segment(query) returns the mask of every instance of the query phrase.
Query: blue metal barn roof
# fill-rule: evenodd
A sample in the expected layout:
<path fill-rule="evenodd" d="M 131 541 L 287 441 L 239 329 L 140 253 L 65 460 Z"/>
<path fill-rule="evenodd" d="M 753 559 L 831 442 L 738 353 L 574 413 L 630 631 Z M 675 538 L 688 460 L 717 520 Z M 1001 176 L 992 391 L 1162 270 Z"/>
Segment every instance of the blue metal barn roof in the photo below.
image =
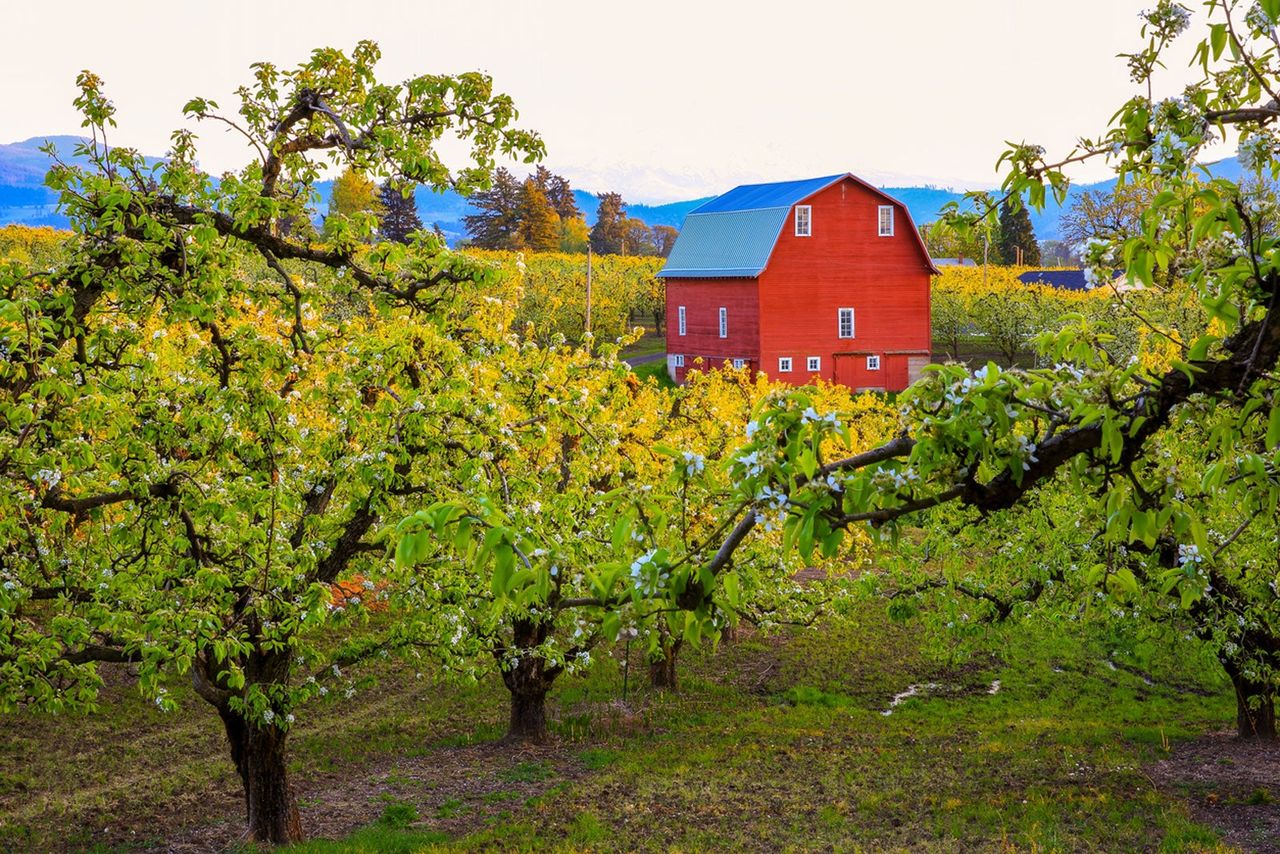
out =
<path fill-rule="evenodd" d="M 789 214 L 789 205 L 758 210 L 729 211 L 722 213 L 688 215 L 663 269 L 659 275 L 667 277 L 756 277 L 764 269 Z"/>
<path fill-rule="evenodd" d="M 883 192 L 848 172 L 829 176 L 793 181 L 739 186 L 703 204 L 688 214 L 665 265 L 658 275 L 669 278 L 756 278 L 763 272 L 786 223 L 792 207 L 828 187 L 848 178 L 901 207 L 908 227 L 919 243 L 929 269 L 937 274 L 906 208 Z"/>
<path fill-rule="evenodd" d="M 703 204 L 688 214 L 660 276 L 671 278 L 693 278 L 756 277 L 764 270 L 793 205 L 846 177 L 848 173 L 795 181 L 740 186 Z"/>
<path fill-rule="evenodd" d="M 692 211 L 689 215 L 758 210 L 779 207 L 788 208 L 832 184 L 846 177 L 847 173 L 794 181 L 739 186 L 705 203 Z"/>

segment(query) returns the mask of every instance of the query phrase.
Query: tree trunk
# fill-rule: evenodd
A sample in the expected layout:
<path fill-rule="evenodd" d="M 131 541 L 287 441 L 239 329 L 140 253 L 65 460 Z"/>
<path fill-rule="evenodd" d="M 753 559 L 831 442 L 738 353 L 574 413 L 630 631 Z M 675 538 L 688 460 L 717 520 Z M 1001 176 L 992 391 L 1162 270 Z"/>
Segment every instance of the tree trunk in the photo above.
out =
<path fill-rule="evenodd" d="M 536 743 L 544 743 L 548 738 L 548 733 L 545 706 L 546 691 L 532 691 L 525 693 L 517 693 L 513 691 L 511 695 L 509 728 L 506 739 L 513 742 Z"/>
<path fill-rule="evenodd" d="M 275 725 L 246 722 L 238 713 L 227 708 L 219 710 L 229 742 L 231 755 L 242 782 L 245 800 L 249 839 L 270 844 L 282 844 L 301 841 L 303 837 L 298 807 L 287 778 L 286 743 L 287 733 Z"/>
<path fill-rule="evenodd" d="M 660 650 L 661 658 L 650 661 L 650 681 L 651 687 L 661 690 L 667 689 L 673 691 L 677 689 L 677 656 L 682 643 L 682 639 L 674 639 L 664 634 Z"/>
<path fill-rule="evenodd" d="M 1239 738 L 1275 741 L 1277 736 L 1274 692 L 1269 685 L 1249 680 L 1232 664 L 1227 664 L 1226 668 L 1234 686 L 1237 703 L 1237 733 Z"/>
<path fill-rule="evenodd" d="M 509 730 L 504 740 L 511 742 L 542 743 L 548 739 L 545 698 L 560 668 L 546 666 L 546 660 L 531 652 L 547 638 L 548 626 L 525 619 L 514 621 L 512 649 L 497 649 L 494 654 L 499 658 L 503 680 L 511 695 Z M 515 653 L 514 662 L 507 653 Z"/>

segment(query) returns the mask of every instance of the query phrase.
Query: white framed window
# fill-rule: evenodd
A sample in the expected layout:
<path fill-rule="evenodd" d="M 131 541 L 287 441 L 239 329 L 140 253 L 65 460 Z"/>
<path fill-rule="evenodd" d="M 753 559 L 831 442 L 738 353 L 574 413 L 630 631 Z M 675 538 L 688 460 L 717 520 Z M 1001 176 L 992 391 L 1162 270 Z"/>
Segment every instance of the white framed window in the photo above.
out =
<path fill-rule="evenodd" d="M 882 237 L 894 236 L 894 205 L 881 205 L 878 209 L 878 235 Z"/>
<path fill-rule="evenodd" d="M 727 314 L 727 307 L 719 307 L 719 338 L 727 338 L 728 333 Z"/>
<path fill-rule="evenodd" d="M 686 307 L 682 305 L 678 307 L 678 335 L 685 336 L 687 331 L 686 324 Z"/>
<path fill-rule="evenodd" d="M 780 373 L 791 372 L 793 368 L 793 359 L 790 357 L 780 357 L 778 361 L 778 370 Z"/>
<path fill-rule="evenodd" d="M 795 209 L 795 236 L 800 237 L 806 237 L 811 236 L 811 206 L 805 205 L 798 205 Z"/>
<path fill-rule="evenodd" d="M 685 358 L 684 354 L 673 354 L 673 367 L 684 367 L 685 363 Z"/>
<path fill-rule="evenodd" d="M 838 308 L 838 337 L 844 339 L 851 339 L 855 337 L 855 314 L 853 308 Z"/>
<path fill-rule="evenodd" d="M 867 356 L 866 364 L 867 370 L 880 370 L 880 357 L 877 355 Z"/>
<path fill-rule="evenodd" d="M 811 356 L 807 358 L 807 370 L 811 372 L 820 371 L 821 369 L 821 357 L 815 356 Z"/>
<path fill-rule="evenodd" d="M 741 358 L 736 358 L 732 360 L 732 367 L 735 369 L 740 369 L 744 368 L 746 364 L 746 360 Z"/>

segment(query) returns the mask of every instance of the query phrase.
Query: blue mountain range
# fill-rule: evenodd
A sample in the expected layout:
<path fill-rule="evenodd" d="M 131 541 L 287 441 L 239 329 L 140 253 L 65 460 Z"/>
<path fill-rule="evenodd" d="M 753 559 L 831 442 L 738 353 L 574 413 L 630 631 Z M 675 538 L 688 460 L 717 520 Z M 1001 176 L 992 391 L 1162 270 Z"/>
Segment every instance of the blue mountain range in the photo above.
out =
<path fill-rule="evenodd" d="M 56 195 L 44 185 L 44 176 L 50 165 L 50 157 L 40 150 L 46 141 L 52 143 L 62 159 L 75 160 L 74 149 L 83 139 L 72 135 L 30 139 L 22 142 L 0 145 L 0 225 L 16 223 L 68 228 L 68 220 L 58 211 Z M 474 210 L 465 198 L 452 191 L 436 192 L 420 187 L 414 196 L 421 219 L 426 225 L 438 224 L 452 244 L 464 236 L 462 218 Z M 882 187 L 882 189 L 905 204 L 917 224 L 932 222 L 946 202 L 962 200 L 962 193 L 934 186 Z M 651 225 L 667 225 L 679 228 L 688 212 L 708 199 L 701 198 L 658 205 L 628 204 L 628 214 Z M 1031 211 L 1033 228 L 1040 240 L 1058 239 L 1062 207 L 1050 200 L 1043 211 Z M 594 193 L 575 189 L 575 198 L 589 225 L 594 224 L 598 202 Z M 1238 179 L 1243 171 L 1234 157 L 1208 165 L 1215 176 Z M 1087 190 L 1111 191 L 1116 180 L 1074 186 L 1071 193 Z M 332 183 L 325 181 L 317 185 L 320 198 L 316 210 L 322 212 L 327 205 Z"/>

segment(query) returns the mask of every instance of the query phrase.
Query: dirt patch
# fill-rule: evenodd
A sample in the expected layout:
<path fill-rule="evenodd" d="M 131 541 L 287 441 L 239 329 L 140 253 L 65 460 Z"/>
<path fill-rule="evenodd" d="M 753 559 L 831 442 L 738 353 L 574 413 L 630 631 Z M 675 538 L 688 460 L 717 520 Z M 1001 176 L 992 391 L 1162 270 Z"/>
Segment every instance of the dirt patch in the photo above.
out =
<path fill-rule="evenodd" d="M 1158 788 L 1180 795 L 1188 801 L 1193 818 L 1222 832 L 1227 844 L 1262 854 L 1280 854 L 1280 745 L 1239 740 L 1231 732 L 1221 732 L 1174 748 L 1171 757 L 1153 763 L 1146 771 Z"/>
<path fill-rule="evenodd" d="M 512 746 L 496 743 L 434 749 L 424 756 L 400 758 L 379 763 L 357 772 L 318 774 L 297 782 L 297 794 L 304 831 L 309 838 L 339 839 L 377 820 L 389 804 L 413 804 L 420 817 L 413 827 L 461 837 L 484 828 L 503 813 L 515 813 L 532 806 L 538 798 L 563 785 L 579 780 L 592 773 L 582 762 L 583 744 L 562 742 L 539 746 Z M 233 813 L 223 820 L 183 832 L 165 842 L 164 849 L 181 854 L 230 850 L 244 841 L 242 816 Z"/>

